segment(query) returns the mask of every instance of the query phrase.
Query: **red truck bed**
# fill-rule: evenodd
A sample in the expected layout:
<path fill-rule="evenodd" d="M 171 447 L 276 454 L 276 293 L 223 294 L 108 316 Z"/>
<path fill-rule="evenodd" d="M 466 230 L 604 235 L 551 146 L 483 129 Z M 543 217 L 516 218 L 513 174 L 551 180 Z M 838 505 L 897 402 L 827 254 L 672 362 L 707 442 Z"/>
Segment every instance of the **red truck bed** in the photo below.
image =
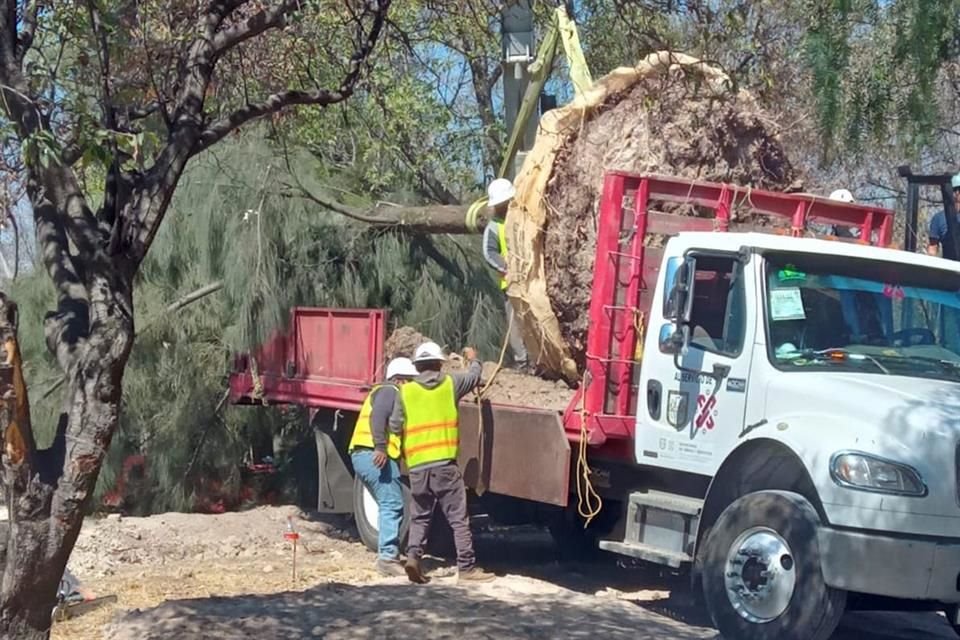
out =
<path fill-rule="evenodd" d="M 806 194 L 790 194 L 673 177 L 610 172 L 605 177 L 598 219 L 596 258 L 590 311 L 590 331 L 587 338 L 585 386 L 578 391 L 564 415 L 564 427 L 577 438 L 581 432 L 581 414 L 586 417 L 587 441 L 609 457 L 633 459 L 633 439 L 638 392 L 637 383 L 640 362 L 637 345 L 641 345 L 664 254 L 662 247 L 646 246 L 651 236 L 671 236 L 682 232 L 727 231 L 752 231 L 853 241 L 816 234 L 808 223 L 854 227 L 860 231 L 860 242 L 889 247 L 893 233 L 893 211 L 874 206 L 850 204 Z M 666 213 L 657 209 L 693 204 L 701 217 Z M 745 223 L 733 221 L 734 211 L 750 221 Z"/>
<path fill-rule="evenodd" d="M 797 235 L 812 235 L 808 222 L 859 228 L 862 241 L 888 247 L 892 239 L 893 212 L 877 207 L 843 203 L 805 194 L 785 194 L 686 179 L 612 172 L 606 176 L 600 210 L 584 382 L 563 414 L 540 408 L 464 403 L 461 414 L 461 459 L 469 487 L 481 485 L 496 493 L 561 505 L 566 503 L 569 485 L 569 443 L 579 441 L 585 432 L 593 455 L 633 462 L 633 442 L 641 345 L 664 250 L 646 243 L 651 236 L 669 236 L 686 231 L 759 231 Z M 357 411 L 371 386 L 382 379 L 387 314 L 383 310 L 294 308 L 288 326 L 252 353 L 257 373 L 248 354 L 236 358 L 230 381 L 230 401 L 239 404 L 297 404 L 312 408 Z M 679 215 L 658 211 L 674 205 L 696 205 L 698 215 Z M 748 210 L 755 214 L 753 227 L 733 222 L 731 212 Z"/>
<path fill-rule="evenodd" d="M 256 369 L 254 373 L 249 353 L 235 358 L 233 371 L 230 377 L 230 401 L 236 404 L 251 404 L 264 401 L 268 404 L 295 404 L 315 408 L 358 410 L 372 385 L 382 380 L 383 354 L 387 316 L 385 310 L 357 309 L 329 309 L 297 307 L 291 310 L 289 324 L 286 330 L 279 330 L 252 354 Z"/>

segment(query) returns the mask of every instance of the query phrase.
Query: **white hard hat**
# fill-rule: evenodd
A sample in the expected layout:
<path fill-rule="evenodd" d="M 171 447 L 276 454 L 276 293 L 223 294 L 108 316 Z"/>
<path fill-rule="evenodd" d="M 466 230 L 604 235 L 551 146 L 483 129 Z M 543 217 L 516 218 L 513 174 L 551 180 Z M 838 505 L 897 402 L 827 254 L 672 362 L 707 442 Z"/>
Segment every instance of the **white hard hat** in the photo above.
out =
<path fill-rule="evenodd" d="M 491 182 L 487 189 L 488 199 L 488 206 L 493 207 L 510 201 L 515 196 L 515 189 L 510 180 L 503 178 L 498 178 Z"/>
<path fill-rule="evenodd" d="M 414 363 L 440 361 L 445 361 L 446 359 L 440 346 L 434 342 L 427 342 L 422 344 L 416 349 L 413 361 Z"/>
<path fill-rule="evenodd" d="M 960 189 L 960 173 L 954 175 L 951 179 L 951 184 L 953 189 L 955 190 Z"/>
<path fill-rule="evenodd" d="M 832 192 L 829 197 L 833 200 L 836 200 L 847 203 L 854 203 L 855 199 L 850 191 L 846 189 L 839 189 Z"/>
<path fill-rule="evenodd" d="M 390 380 L 396 377 L 416 377 L 418 372 L 413 363 L 409 358 L 403 357 L 393 358 L 388 364 L 386 371 L 386 379 Z"/>

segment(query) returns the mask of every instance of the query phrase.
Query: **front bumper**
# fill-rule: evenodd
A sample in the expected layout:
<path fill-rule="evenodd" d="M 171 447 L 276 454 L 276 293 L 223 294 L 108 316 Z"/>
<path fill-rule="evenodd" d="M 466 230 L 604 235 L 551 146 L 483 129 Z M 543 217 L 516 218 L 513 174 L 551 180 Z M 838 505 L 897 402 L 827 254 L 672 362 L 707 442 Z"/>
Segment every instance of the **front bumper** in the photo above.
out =
<path fill-rule="evenodd" d="M 818 536 L 820 549 L 822 574 L 827 585 L 835 588 L 875 595 L 917 600 L 933 600 L 948 603 L 960 603 L 960 539 L 926 540 L 907 537 L 891 537 L 880 534 L 859 532 L 821 527 Z"/>

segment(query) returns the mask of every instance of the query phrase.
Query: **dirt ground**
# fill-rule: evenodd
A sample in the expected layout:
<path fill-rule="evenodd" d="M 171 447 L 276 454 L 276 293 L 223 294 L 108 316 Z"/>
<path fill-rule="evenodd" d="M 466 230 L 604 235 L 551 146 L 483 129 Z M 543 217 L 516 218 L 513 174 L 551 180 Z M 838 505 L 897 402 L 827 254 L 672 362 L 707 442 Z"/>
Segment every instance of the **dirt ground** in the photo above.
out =
<path fill-rule="evenodd" d="M 435 579 L 427 586 L 414 587 L 401 578 L 380 578 L 372 569 L 374 556 L 355 540 L 349 527 L 331 525 L 286 506 L 219 515 L 164 514 L 145 518 L 111 518 L 92 520 L 85 525 L 70 566 L 98 595 L 116 594 L 119 602 L 54 626 L 52 639 L 169 640 L 185 638 L 326 638 L 333 640 L 421 638 L 432 639 L 494 638 L 505 639 L 588 638 L 601 633 L 605 638 L 684 640 L 718 638 L 700 602 L 690 595 L 682 578 L 651 567 L 624 567 L 612 558 L 589 564 L 560 564 L 549 538 L 533 528 L 481 530 L 476 538 L 480 562 L 499 575 L 495 582 L 467 587 L 457 585 L 450 566 L 436 559 L 429 566 Z M 848 615 L 834 640 L 946 640 L 954 637 L 942 617 L 932 614 L 873 613 Z M 296 583 L 291 576 L 291 546 L 283 538 L 288 516 L 301 536 Z"/>

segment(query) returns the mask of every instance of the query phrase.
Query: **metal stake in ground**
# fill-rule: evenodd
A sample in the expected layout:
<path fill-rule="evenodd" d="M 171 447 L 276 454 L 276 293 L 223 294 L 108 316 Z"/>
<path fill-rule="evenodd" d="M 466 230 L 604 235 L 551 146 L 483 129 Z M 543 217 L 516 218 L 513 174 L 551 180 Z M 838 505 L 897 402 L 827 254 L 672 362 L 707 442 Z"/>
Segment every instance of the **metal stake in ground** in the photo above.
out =
<path fill-rule="evenodd" d="M 287 522 L 287 529 L 284 534 L 284 538 L 292 542 L 292 576 L 293 586 L 296 587 L 296 559 L 297 545 L 299 537 L 299 533 L 294 528 L 292 521 L 292 517 L 288 517 Z"/>

